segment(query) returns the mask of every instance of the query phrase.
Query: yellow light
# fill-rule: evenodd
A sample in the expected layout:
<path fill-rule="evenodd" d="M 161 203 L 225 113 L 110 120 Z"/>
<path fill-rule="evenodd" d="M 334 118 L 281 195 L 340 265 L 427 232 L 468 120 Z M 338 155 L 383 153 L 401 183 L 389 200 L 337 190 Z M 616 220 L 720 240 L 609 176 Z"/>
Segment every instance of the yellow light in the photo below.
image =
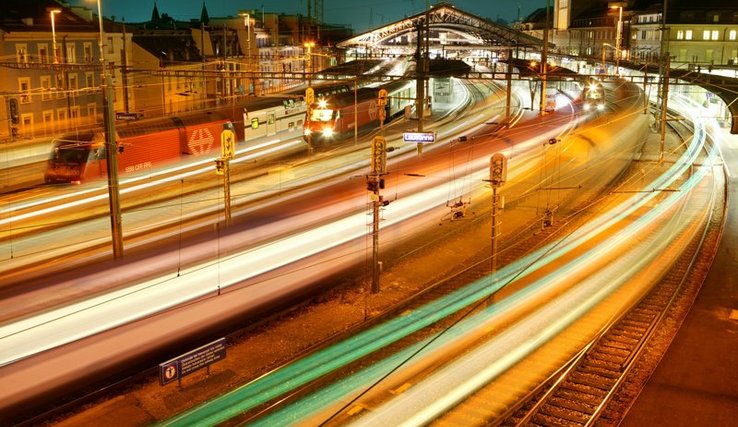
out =
<path fill-rule="evenodd" d="M 326 137 L 332 137 L 334 132 L 332 128 L 327 127 L 323 129 L 323 136 Z"/>
<path fill-rule="evenodd" d="M 327 106 L 327 101 L 323 99 L 320 99 L 318 102 L 318 107 L 321 109 L 325 109 Z"/>
<path fill-rule="evenodd" d="M 304 135 L 309 136 L 307 135 L 311 135 L 312 132 L 310 128 L 305 128 L 304 131 Z"/>
<path fill-rule="evenodd" d="M 531 67 L 535 67 L 537 66 L 537 62 L 535 61 L 530 61 L 530 65 Z"/>

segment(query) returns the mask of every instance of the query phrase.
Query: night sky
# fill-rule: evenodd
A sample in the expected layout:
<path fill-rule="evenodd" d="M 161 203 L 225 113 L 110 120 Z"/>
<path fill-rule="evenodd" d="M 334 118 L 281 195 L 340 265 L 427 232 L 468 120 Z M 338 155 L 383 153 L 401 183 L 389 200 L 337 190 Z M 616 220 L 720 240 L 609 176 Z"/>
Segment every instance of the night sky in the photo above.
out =
<path fill-rule="evenodd" d="M 324 0 L 325 22 L 332 24 L 343 24 L 351 26 L 356 32 L 363 32 L 371 27 L 375 27 L 418 13 L 424 9 L 426 0 Z M 518 18 L 518 5 L 523 18 L 537 8 L 545 6 L 545 0 L 447 0 L 461 9 L 479 16 L 495 20 L 499 18 L 512 23 Z M 287 14 L 298 14 L 307 15 L 307 0 L 204 0 L 210 17 L 235 16 L 238 10 L 261 9 L 263 4 L 265 12 L 283 12 Z M 113 16 L 119 21 L 124 17 L 126 22 L 142 22 L 150 19 L 154 0 L 102 0 L 103 16 L 109 17 Z M 187 21 L 200 17 L 203 0 L 155 0 L 161 15 L 165 13 L 178 20 Z M 96 10 L 95 0 L 69 0 L 72 5 L 83 5 Z"/>

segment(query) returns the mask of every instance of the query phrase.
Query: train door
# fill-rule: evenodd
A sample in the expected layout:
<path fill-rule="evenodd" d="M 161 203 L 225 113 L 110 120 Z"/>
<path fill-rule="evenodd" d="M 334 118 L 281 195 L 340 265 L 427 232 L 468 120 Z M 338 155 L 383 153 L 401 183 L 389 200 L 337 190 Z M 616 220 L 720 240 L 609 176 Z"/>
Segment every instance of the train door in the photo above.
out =
<path fill-rule="evenodd" d="M 275 111 L 269 111 L 266 118 L 267 124 L 266 122 L 267 128 L 267 136 L 275 135 L 277 130 L 276 127 L 277 127 L 276 122 L 276 115 Z"/>

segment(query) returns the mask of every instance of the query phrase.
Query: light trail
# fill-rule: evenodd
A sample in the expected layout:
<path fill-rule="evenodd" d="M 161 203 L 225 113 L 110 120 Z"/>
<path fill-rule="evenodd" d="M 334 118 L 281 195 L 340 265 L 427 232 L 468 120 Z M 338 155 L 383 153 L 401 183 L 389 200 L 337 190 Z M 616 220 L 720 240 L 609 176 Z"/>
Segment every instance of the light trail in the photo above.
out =
<path fill-rule="evenodd" d="M 388 342 L 392 342 L 482 299 L 495 292 L 514 277 L 523 277 L 548 264 L 555 261 L 591 238 L 593 234 L 601 234 L 649 203 L 657 194 L 649 193 L 635 195 L 607 213 L 571 234 L 563 243 L 552 244 L 519 261 L 504 267 L 495 274 L 452 294 L 441 302 L 433 302 L 405 316 L 395 319 L 331 347 L 322 352 L 311 355 L 231 392 L 211 403 L 207 403 L 167 422 L 165 425 L 186 425 L 193 422 L 212 425 L 235 416 L 284 393 L 291 387 L 296 387 L 372 352 Z M 692 162 L 697 152 L 704 142 L 704 136 L 699 131 L 692 140 L 689 151 L 663 175 L 651 183 L 655 187 L 675 182 L 688 165 L 681 162 Z M 651 223 L 651 217 L 645 216 L 630 227 L 631 235 L 618 234 L 611 240 L 612 244 L 627 245 L 627 241 Z M 684 187 L 685 193 L 676 193 L 669 197 L 674 202 L 680 199 L 702 176 L 694 175 Z M 536 289 L 544 287 L 545 283 L 540 283 L 517 294 L 520 299 L 528 299 Z M 660 213 L 672 204 L 664 203 L 649 215 Z M 553 276 L 560 279 L 567 270 L 563 269 Z M 334 395 L 325 399 L 334 402 L 339 398 Z M 571 263 L 569 269 L 578 264 Z"/>

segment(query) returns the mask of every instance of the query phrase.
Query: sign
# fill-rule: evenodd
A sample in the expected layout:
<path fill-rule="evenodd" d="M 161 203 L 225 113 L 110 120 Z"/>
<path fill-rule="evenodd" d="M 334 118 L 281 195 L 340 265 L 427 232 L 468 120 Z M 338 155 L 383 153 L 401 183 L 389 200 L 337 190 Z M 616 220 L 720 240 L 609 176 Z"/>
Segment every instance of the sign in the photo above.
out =
<path fill-rule="evenodd" d="M 214 142 L 214 138 L 211 132 L 208 128 L 204 127 L 202 128 L 194 129 L 188 141 L 188 147 L 192 155 L 201 155 L 209 153 Z"/>
<path fill-rule="evenodd" d="M 163 363 L 159 364 L 160 383 L 162 386 L 174 381 L 179 380 L 183 377 L 220 360 L 226 358 L 226 349 L 225 338 L 221 338 Z"/>
<path fill-rule="evenodd" d="M 305 100 L 308 105 L 310 105 L 314 104 L 315 100 L 315 96 L 314 89 L 310 87 L 306 89 L 305 96 Z"/>
<path fill-rule="evenodd" d="M 436 134 L 433 132 L 404 132 L 403 135 L 403 141 L 407 143 L 435 143 Z"/>
<path fill-rule="evenodd" d="M 134 112 L 130 113 L 122 112 L 116 112 L 115 115 L 116 120 L 131 121 L 135 121 L 141 119 L 143 116 L 143 114 Z"/>
<path fill-rule="evenodd" d="M 386 89 L 380 89 L 378 92 L 378 102 L 377 102 L 379 106 L 384 106 L 388 103 L 387 102 L 388 93 Z"/>
<path fill-rule="evenodd" d="M 221 133 L 221 157 L 231 159 L 233 159 L 235 154 L 235 140 L 236 138 L 233 126 L 230 122 L 223 124 L 223 130 Z"/>

